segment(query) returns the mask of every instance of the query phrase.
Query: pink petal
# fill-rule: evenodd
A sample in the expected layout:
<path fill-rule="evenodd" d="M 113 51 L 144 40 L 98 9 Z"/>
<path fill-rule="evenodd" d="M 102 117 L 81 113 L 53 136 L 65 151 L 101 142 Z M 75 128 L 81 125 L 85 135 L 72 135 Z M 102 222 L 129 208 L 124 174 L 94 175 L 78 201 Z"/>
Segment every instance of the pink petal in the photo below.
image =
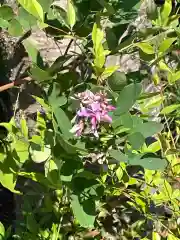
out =
<path fill-rule="evenodd" d="M 101 121 L 107 122 L 111 123 L 112 122 L 112 118 L 107 114 L 106 114 L 102 116 L 101 117 Z"/>

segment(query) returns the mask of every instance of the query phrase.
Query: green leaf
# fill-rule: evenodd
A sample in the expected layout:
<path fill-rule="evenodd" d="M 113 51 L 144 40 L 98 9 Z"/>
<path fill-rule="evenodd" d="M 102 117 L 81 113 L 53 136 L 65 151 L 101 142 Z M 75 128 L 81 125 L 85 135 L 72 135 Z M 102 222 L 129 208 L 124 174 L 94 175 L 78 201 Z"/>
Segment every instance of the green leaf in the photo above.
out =
<path fill-rule="evenodd" d="M 150 121 L 152 122 L 148 122 L 141 124 L 140 124 L 137 126 L 131 131 L 136 132 L 137 132 L 141 133 L 144 137 L 145 138 L 152 136 L 155 134 L 156 134 L 162 131 L 163 129 L 163 124 L 161 124 L 156 122 Z"/>
<path fill-rule="evenodd" d="M 167 240 L 180 240 L 180 238 L 177 237 L 177 236 L 170 234 L 168 234 Z"/>
<path fill-rule="evenodd" d="M 8 21 L 12 19 L 14 17 L 14 13 L 11 7 L 6 5 L 4 5 L 0 7 L 0 18 L 1 18 Z"/>
<path fill-rule="evenodd" d="M 27 31 L 31 29 L 31 28 L 37 24 L 37 20 L 34 16 L 27 12 L 24 8 L 20 7 L 19 6 L 18 12 L 18 16 L 16 18 L 19 22 L 25 31 Z"/>
<path fill-rule="evenodd" d="M 32 62 L 36 64 L 37 66 L 42 67 L 43 65 L 43 60 L 37 47 L 38 46 L 35 46 L 31 40 L 27 39 L 23 41 L 23 44 Z"/>
<path fill-rule="evenodd" d="M 0 240 L 3 240 L 5 236 L 5 230 L 4 226 L 0 221 Z"/>
<path fill-rule="evenodd" d="M 71 132 L 70 134 L 70 131 L 72 127 L 71 123 L 68 118 L 64 111 L 60 108 L 56 108 L 52 111 L 54 111 L 54 113 L 58 126 L 59 127 L 61 132 L 62 132 L 64 138 L 67 140 L 73 136 Z"/>
<path fill-rule="evenodd" d="M 19 4 L 21 4 L 24 9 L 31 14 L 37 18 L 42 22 L 44 22 L 44 14 L 43 10 L 41 6 L 37 0 L 18 0 Z"/>
<path fill-rule="evenodd" d="M 17 178 L 16 174 L 12 173 L 12 171 L 10 171 L 10 169 L 16 167 L 14 162 L 13 159 L 9 158 L 7 158 L 3 164 L 1 162 L 0 169 L 0 182 L 2 185 L 4 187 L 8 189 L 12 192 L 18 192 L 15 189 Z"/>
<path fill-rule="evenodd" d="M 79 198 L 77 195 L 71 195 L 71 204 L 73 212 L 76 218 L 81 226 L 87 228 L 93 228 L 94 226 L 95 217 L 96 217 L 94 204 L 95 205 L 93 201 L 91 200 L 86 200 L 80 203 Z"/>
<path fill-rule="evenodd" d="M 141 49 L 144 53 L 149 54 L 154 54 L 155 52 L 153 46 L 152 47 L 149 43 L 141 42 L 142 43 L 137 43 L 134 45 Z"/>
<path fill-rule="evenodd" d="M 111 149 L 113 150 L 109 150 L 108 152 L 110 156 L 111 157 L 118 161 L 119 162 L 127 162 L 128 157 L 120 151 L 118 150 L 117 150 Z"/>
<path fill-rule="evenodd" d="M 165 0 L 165 2 L 162 7 L 161 10 L 161 20 L 162 20 L 165 25 L 168 20 L 168 18 L 172 10 L 172 1 L 170 0 Z"/>
<path fill-rule="evenodd" d="M 23 33 L 23 29 L 21 25 L 18 20 L 14 19 L 13 18 L 10 22 L 10 24 L 8 28 L 8 30 L 9 34 L 15 37 L 21 36 Z"/>
<path fill-rule="evenodd" d="M 142 166 L 143 168 L 151 170 L 164 170 L 167 166 L 167 161 L 165 159 L 155 158 L 142 158 L 141 160 L 141 158 L 137 156 L 138 157 L 129 158 L 128 161 L 129 164 L 132 165 Z"/>
<path fill-rule="evenodd" d="M 97 0 L 105 9 L 106 7 L 107 12 L 111 15 L 115 14 L 115 9 L 105 0 Z"/>
<path fill-rule="evenodd" d="M 1 18 L 0 19 L 0 26 L 3 30 L 4 29 L 8 28 L 10 24 L 9 23 L 9 22 Z"/>
<path fill-rule="evenodd" d="M 74 26 L 76 22 L 76 14 L 75 9 L 73 5 L 72 0 L 67 0 L 67 16 L 68 22 L 71 28 L 71 30 Z"/>
<path fill-rule="evenodd" d="M 165 107 L 161 110 L 161 114 L 166 114 L 164 115 L 169 114 L 178 109 L 180 109 L 180 104 L 172 104 L 172 105 Z"/>
<path fill-rule="evenodd" d="M 108 84 L 110 88 L 114 91 L 120 91 L 124 88 L 122 87 L 125 87 L 127 83 L 127 79 L 125 74 L 126 73 L 117 71 L 111 75 L 108 79 Z"/>
<path fill-rule="evenodd" d="M 117 108 L 115 112 L 114 113 L 115 115 L 119 115 L 123 113 L 125 113 L 130 110 L 130 108 L 134 105 L 142 90 L 142 85 L 139 83 L 135 84 L 132 84 L 128 85 L 121 91 L 117 100 Z"/>
<path fill-rule="evenodd" d="M 29 152 L 33 161 L 37 163 L 41 163 L 46 161 L 50 158 L 51 154 L 51 149 L 49 145 L 41 147 L 41 145 L 31 142 L 29 150 Z"/>
<path fill-rule="evenodd" d="M 12 154 L 13 154 L 13 156 L 18 162 L 23 163 L 29 159 L 29 143 L 22 140 L 16 140 L 16 141 L 12 143 L 12 147 L 14 150 Z"/>
<path fill-rule="evenodd" d="M 48 10 L 49 10 L 51 5 L 53 2 L 53 0 L 38 0 L 39 3 L 42 7 L 44 12 L 48 12 Z"/>
<path fill-rule="evenodd" d="M 128 136 L 128 140 L 134 150 L 139 150 L 142 146 L 144 144 L 145 140 L 144 136 L 140 133 L 138 132 L 134 132 L 136 133 L 133 133 L 129 135 Z"/>
<path fill-rule="evenodd" d="M 116 171 L 116 175 L 119 181 L 121 181 L 124 173 L 121 167 L 119 166 L 117 170 Z"/>
<path fill-rule="evenodd" d="M 95 55 L 98 51 L 99 46 L 102 44 L 103 37 L 104 39 L 104 34 L 100 27 L 96 22 L 93 27 L 92 35 L 92 39 L 94 47 Z"/>
<path fill-rule="evenodd" d="M 101 79 L 104 80 L 111 76 L 115 71 L 118 71 L 116 70 L 120 67 L 118 66 L 110 66 L 112 67 L 107 67 L 104 71 L 101 76 Z"/>
<path fill-rule="evenodd" d="M 162 53 L 166 52 L 174 42 L 177 38 L 169 38 L 165 39 L 160 45 L 159 48 L 159 52 Z"/>
<path fill-rule="evenodd" d="M 26 120 L 23 115 L 20 121 L 21 127 L 21 129 L 22 133 L 25 138 L 28 139 L 28 128 Z"/>
<path fill-rule="evenodd" d="M 45 81 L 53 79 L 52 78 L 52 77 L 47 71 L 43 70 L 36 65 L 34 64 L 32 68 L 30 69 L 30 73 L 31 77 L 41 83 L 41 82 Z"/>
<path fill-rule="evenodd" d="M 32 95 L 33 98 L 43 107 L 46 111 L 50 111 L 50 109 L 49 105 L 46 104 L 43 98 L 42 98 Z"/>
<path fill-rule="evenodd" d="M 171 83 L 172 82 L 173 83 L 179 80 L 180 80 L 180 71 L 178 71 L 174 74 L 173 74 Z"/>
<path fill-rule="evenodd" d="M 49 103 L 52 107 L 54 111 L 55 109 L 64 105 L 67 103 L 67 98 L 64 96 L 59 96 L 60 94 L 60 87 L 58 83 L 54 82 L 52 87 L 51 92 L 48 97 L 48 99 Z"/>
<path fill-rule="evenodd" d="M 152 234 L 152 240 L 161 240 L 161 237 L 158 233 L 154 232 Z"/>

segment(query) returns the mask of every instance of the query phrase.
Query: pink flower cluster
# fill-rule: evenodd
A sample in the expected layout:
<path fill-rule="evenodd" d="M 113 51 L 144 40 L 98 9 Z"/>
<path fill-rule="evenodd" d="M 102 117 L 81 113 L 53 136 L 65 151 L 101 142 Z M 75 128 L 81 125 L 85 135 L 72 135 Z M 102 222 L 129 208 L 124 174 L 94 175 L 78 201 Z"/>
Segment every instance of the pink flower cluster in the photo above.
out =
<path fill-rule="evenodd" d="M 107 114 L 115 109 L 115 107 L 109 104 L 110 99 L 107 99 L 106 94 L 102 92 L 97 93 L 95 94 L 88 90 L 84 92 L 80 93 L 74 96 L 80 101 L 80 109 L 78 110 L 74 120 L 75 120 L 75 124 L 71 130 L 71 132 L 76 133 L 77 136 L 81 136 L 87 124 L 88 123 L 94 136 L 98 137 L 98 128 L 100 123 L 103 122 L 111 123 L 112 122 L 112 118 Z"/>

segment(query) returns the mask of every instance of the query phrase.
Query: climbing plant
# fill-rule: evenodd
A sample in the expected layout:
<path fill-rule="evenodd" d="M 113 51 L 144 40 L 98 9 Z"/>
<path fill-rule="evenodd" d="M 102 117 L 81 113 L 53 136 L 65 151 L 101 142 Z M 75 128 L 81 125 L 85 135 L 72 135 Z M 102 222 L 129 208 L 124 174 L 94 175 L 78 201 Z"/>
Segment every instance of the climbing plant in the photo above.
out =
<path fill-rule="evenodd" d="M 65 9 L 52 0 L 18 0 L 16 12 L 11 6 L 3 4 L 0 8 L 0 27 L 14 37 L 19 37 L 18 43 L 23 45 L 31 61 L 26 74 L 42 89 L 42 96 L 31 95 L 41 107 L 36 113 L 36 125 L 33 133 L 29 131 L 26 115 L 22 112 L 19 122 L 16 117 L 16 111 L 10 122 L 1 122 L 0 126 L 7 130 L 7 135 L 1 136 L 0 169 L 0 184 L 22 198 L 22 219 L 16 223 L 15 232 L 0 225 L 1 239 L 72 239 L 82 239 L 86 238 L 99 239 L 108 239 L 113 236 L 117 239 L 157 239 L 178 240 L 180 235 L 180 214 L 179 203 L 180 199 L 179 180 L 180 171 L 179 152 L 179 129 L 180 97 L 178 88 L 180 76 L 179 65 L 179 21 L 178 6 L 167 0 L 157 6 L 154 1 L 122 1 L 108 0 L 87 1 L 68 0 Z M 39 29 L 55 40 L 69 40 L 66 50 L 51 64 L 45 61 L 29 37 L 34 29 Z M 108 65 L 108 58 L 119 55 L 137 53 L 142 67 L 139 71 L 132 73 L 123 72 L 120 65 Z M 137 29 L 132 23 L 138 16 L 138 11 L 142 4 L 146 4 L 146 14 L 149 27 Z M 148 78 L 156 88 L 157 92 L 145 92 L 143 79 Z M 154 120 L 152 110 L 160 108 L 157 121 Z M 80 50 L 75 53 L 73 46 Z M 22 188 L 18 189 L 19 181 Z"/>

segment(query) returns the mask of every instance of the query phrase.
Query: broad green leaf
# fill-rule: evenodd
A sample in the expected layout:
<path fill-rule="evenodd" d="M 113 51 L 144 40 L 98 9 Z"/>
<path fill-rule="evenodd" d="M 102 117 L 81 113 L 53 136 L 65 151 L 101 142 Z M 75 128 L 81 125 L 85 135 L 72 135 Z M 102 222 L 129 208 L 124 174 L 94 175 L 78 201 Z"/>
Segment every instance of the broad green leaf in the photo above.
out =
<path fill-rule="evenodd" d="M 160 141 L 157 141 L 151 144 L 146 148 L 145 147 L 143 151 L 147 153 L 148 152 L 155 153 L 161 150 L 161 146 Z"/>
<path fill-rule="evenodd" d="M 14 19 L 13 18 L 10 22 L 10 24 L 8 28 L 8 30 L 9 34 L 15 37 L 21 36 L 23 33 L 23 29 L 21 25 L 18 20 Z"/>
<path fill-rule="evenodd" d="M 48 10 L 49 10 L 51 5 L 53 2 L 53 0 L 38 0 L 39 4 L 41 5 L 44 12 L 48 12 Z"/>
<path fill-rule="evenodd" d="M 48 71 L 43 70 L 36 65 L 34 64 L 30 70 L 30 75 L 32 78 L 32 79 L 36 80 L 40 83 L 44 81 L 51 80 L 52 78 L 52 77 L 48 72 Z"/>
<path fill-rule="evenodd" d="M 18 192 L 15 189 L 17 177 L 16 174 L 12 173 L 9 169 L 11 166 L 12 168 L 15 167 L 10 165 L 13 164 L 14 164 L 12 159 L 8 158 L 7 161 L 10 161 L 4 164 L 1 164 L 0 169 L 0 182 L 2 185 L 4 187 L 8 189 L 12 192 Z"/>
<path fill-rule="evenodd" d="M 37 47 L 31 40 L 27 39 L 23 41 L 23 44 L 32 62 L 36 64 L 37 66 L 42 67 L 43 65 L 43 61 L 39 51 Z"/>
<path fill-rule="evenodd" d="M 96 217 L 94 206 L 94 202 L 91 200 L 86 200 L 80 203 L 79 198 L 77 195 L 71 195 L 71 204 L 74 215 L 78 221 L 81 226 L 87 228 L 93 228 L 94 226 L 95 217 Z"/>
<path fill-rule="evenodd" d="M 165 62 L 161 60 L 158 64 L 159 64 L 160 71 L 161 70 L 162 70 L 172 73 L 172 71 L 169 67 Z"/>
<path fill-rule="evenodd" d="M 122 151 L 111 149 L 113 150 L 109 150 L 108 152 L 110 156 L 111 157 L 118 161 L 119 162 L 127 162 L 127 158 L 128 158 L 126 155 L 121 152 Z"/>
<path fill-rule="evenodd" d="M 49 145 L 45 146 L 42 147 L 41 145 L 33 143 L 34 142 L 31 142 L 29 150 L 29 152 L 33 161 L 37 163 L 41 163 L 44 162 L 50 158 L 51 154 L 51 149 Z"/>
<path fill-rule="evenodd" d="M 124 87 L 127 85 L 127 79 L 125 74 L 126 73 L 117 71 L 111 75 L 108 79 L 108 84 L 110 88 L 114 91 L 121 91 L 123 88 Z"/>
<path fill-rule="evenodd" d="M 12 143 L 12 148 L 14 149 L 13 154 L 12 152 L 14 158 L 19 162 L 21 163 L 25 163 L 25 161 L 29 160 L 29 143 L 22 140 L 16 140 L 16 141 Z"/>
<path fill-rule="evenodd" d="M 165 107 L 161 110 L 161 114 L 169 114 L 178 109 L 180 109 L 180 104 L 175 104 Z"/>
<path fill-rule="evenodd" d="M 131 129 L 133 126 L 133 122 L 131 114 L 128 112 L 124 114 L 123 114 L 120 116 L 116 118 L 116 115 L 114 120 L 113 118 L 112 127 L 114 128 L 118 128 L 116 127 L 123 126 L 124 128 Z"/>
<path fill-rule="evenodd" d="M 67 103 L 67 99 L 64 95 L 60 96 L 60 87 L 58 83 L 54 82 L 50 93 L 48 97 L 49 104 L 51 105 L 53 110 L 55 110 L 55 109 L 64 105 Z"/>
<path fill-rule="evenodd" d="M 134 105 L 142 90 L 142 85 L 139 83 L 135 84 L 132 84 L 128 85 L 121 91 L 117 100 L 117 108 L 114 114 L 117 115 L 121 115 L 119 114 L 125 113 L 130 110 L 130 108 Z"/>
<path fill-rule="evenodd" d="M 138 157 L 128 158 L 128 163 L 131 165 L 137 165 L 141 166 L 146 169 L 153 170 L 164 170 L 167 166 L 167 161 L 165 159 L 155 158 L 144 158 L 142 159 L 137 156 Z"/>
<path fill-rule="evenodd" d="M 44 14 L 43 10 L 41 6 L 37 0 L 18 0 L 19 4 L 21 4 L 22 7 L 28 12 L 37 18 L 42 22 L 44 22 Z"/>
<path fill-rule="evenodd" d="M 29 31 L 31 28 L 37 24 L 37 20 L 36 17 L 35 17 L 25 10 L 23 7 L 19 7 L 18 10 L 18 16 L 16 18 L 19 22 L 25 31 Z"/>
<path fill-rule="evenodd" d="M 69 25 L 71 28 L 71 30 L 74 26 L 76 22 L 76 14 L 75 9 L 73 5 L 72 0 L 67 0 L 67 17 Z"/>
<path fill-rule="evenodd" d="M 4 5 L 0 7 L 0 18 L 1 18 L 8 21 L 12 19 L 14 17 L 14 13 L 11 7 L 7 5 Z"/>
<path fill-rule="evenodd" d="M 136 132 L 137 132 L 141 133 L 144 137 L 145 138 L 152 136 L 155 134 L 156 134 L 162 131 L 163 127 L 163 124 L 151 121 L 149 122 L 145 122 L 147 123 L 140 124 L 131 131 Z"/>
<path fill-rule="evenodd" d="M 8 21 L 1 18 L 0 19 L 0 26 L 3 30 L 4 29 L 8 28 L 10 24 L 9 23 Z"/>
<path fill-rule="evenodd" d="M 137 43 L 134 45 L 141 49 L 144 53 L 149 54 L 154 54 L 155 52 L 153 46 L 152 47 L 149 43 L 141 42 L 142 43 Z"/>
<path fill-rule="evenodd" d="M 159 48 L 159 52 L 162 53 L 166 52 L 171 46 L 173 43 L 177 38 L 169 38 L 165 39 L 160 45 Z"/>
<path fill-rule="evenodd" d="M 67 140 L 73 136 L 71 132 L 70 134 L 70 131 L 72 127 L 71 123 L 64 111 L 60 108 L 56 108 L 55 110 L 54 108 L 54 113 L 57 123 L 58 126 L 63 135 L 63 137 Z"/>
<path fill-rule="evenodd" d="M 144 136 L 140 133 L 138 132 L 134 132 L 136 133 L 133 133 L 129 135 L 128 136 L 128 140 L 134 150 L 139 150 L 142 146 L 144 144 L 145 140 Z"/>

